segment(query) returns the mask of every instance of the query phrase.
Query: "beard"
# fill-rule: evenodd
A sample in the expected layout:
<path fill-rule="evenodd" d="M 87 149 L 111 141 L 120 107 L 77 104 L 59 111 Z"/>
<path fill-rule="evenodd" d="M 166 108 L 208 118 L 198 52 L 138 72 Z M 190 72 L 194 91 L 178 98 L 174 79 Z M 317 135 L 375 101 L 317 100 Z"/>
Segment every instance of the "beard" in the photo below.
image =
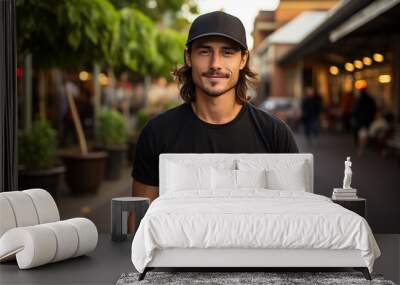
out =
<path fill-rule="evenodd" d="M 210 97 L 214 97 L 215 98 L 220 96 L 226 93 L 236 87 L 237 84 L 233 84 L 232 86 L 228 86 L 227 88 L 220 90 L 210 90 L 212 89 L 205 87 L 207 86 L 202 86 L 196 85 L 199 89 L 203 91 L 204 94 Z"/>
<path fill-rule="evenodd" d="M 213 98 L 218 97 L 228 92 L 234 88 L 236 88 L 237 82 L 227 86 L 227 87 L 221 90 L 213 90 L 212 88 L 208 88 L 206 85 L 202 84 L 196 84 L 196 82 L 194 82 L 197 88 L 198 88 L 203 91 L 204 94 L 208 96 Z M 206 72 L 203 72 L 201 75 L 205 77 L 210 76 L 218 76 L 229 79 L 231 76 L 231 72 L 228 72 L 224 73 L 211 69 Z"/>

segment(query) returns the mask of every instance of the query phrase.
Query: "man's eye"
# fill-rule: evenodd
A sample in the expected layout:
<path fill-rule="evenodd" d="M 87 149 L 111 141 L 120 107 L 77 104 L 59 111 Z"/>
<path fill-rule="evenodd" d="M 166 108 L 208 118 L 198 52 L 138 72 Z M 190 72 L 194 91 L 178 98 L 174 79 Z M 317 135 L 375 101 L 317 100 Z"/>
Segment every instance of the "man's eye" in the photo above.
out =
<path fill-rule="evenodd" d="M 205 55 L 209 54 L 209 51 L 207 50 L 201 50 L 198 52 L 202 55 Z"/>
<path fill-rule="evenodd" d="M 224 50 L 224 54 L 227 55 L 233 55 L 234 53 L 234 51 L 230 50 Z"/>

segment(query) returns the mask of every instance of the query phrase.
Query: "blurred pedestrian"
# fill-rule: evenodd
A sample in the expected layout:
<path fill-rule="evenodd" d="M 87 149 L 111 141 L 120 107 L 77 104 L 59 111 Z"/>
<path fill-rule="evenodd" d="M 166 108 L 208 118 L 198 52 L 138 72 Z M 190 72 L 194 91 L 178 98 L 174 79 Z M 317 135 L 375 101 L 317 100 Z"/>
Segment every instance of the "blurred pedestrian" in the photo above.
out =
<path fill-rule="evenodd" d="M 61 105 L 60 109 L 62 121 L 62 124 L 60 132 L 61 134 L 61 139 L 60 146 L 66 146 L 77 141 L 74 124 L 72 117 L 72 113 L 68 101 L 68 97 L 69 95 L 73 97 L 75 101 L 79 100 L 80 94 L 80 89 L 77 83 L 76 75 L 72 72 L 68 72 L 65 76 L 62 90 L 60 98 L 60 105 Z"/>
<path fill-rule="evenodd" d="M 305 95 L 302 101 L 301 110 L 302 108 L 302 122 L 304 126 L 304 130 L 306 138 L 308 142 L 312 142 L 313 138 L 317 138 L 319 135 L 320 124 L 319 119 L 322 109 L 322 99 L 320 95 L 314 91 L 313 87 L 307 87 L 305 91 Z"/>
<path fill-rule="evenodd" d="M 115 101 L 117 109 L 123 114 L 126 121 L 129 121 L 130 115 L 130 105 L 133 94 L 133 85 L 130 80 L 128 72 L 123 72 L 120 76 L 120 80 L 116 85 L 116 92 L 115 90 L 116 99 Z"/>
<path fill-rule="evenodd" d="M 115 107 L 114 103 L 116 90 L 116 81 L 114 77 L 115 76 L 109 76 L 109 83 L 106 87 L 102 89 L 102 103 L 103 105 L 108 107 L 109 108 L 113 108 Z"/>
<path fill-rule="evenodd" d="M 367 133 L 370 126 L 375 117 L 375 114 L 377 110 L 376 104 L 375 100 L 371 97 L 367 91 L 367 87 L 360 90 L 360 94 L 356 102 L 354 107 L 352 116 L 353 126 L 353 130 L 355 145 L 358 146 L 359 144 L 359 139 L 360 133 Z"/>
<path fill-rule="evenodd" d="M 342 123 L 343 129 L 348 132 L 351 131 L 351 118 L 355 100 L 353 92 L 345 92 L 342 97 L 341 95 L 340 102 L 340 112 Z"/>
<path fill-rule="evenodd" d="M 359 141 L 358 150 L 358 155 L 362 155 L 367 145 L 372 145 L 376 147 L 382 151 L 387 140 L 390 138 L 394 131 L 394 126 L 393 124 L 394 118 L 393 114 L 389 113 L 384 114 L 382 111 L 377 111 L 374 119 L 370 125 L 368 129 L 363 128 L 359 130 L 358 137 Z"/>

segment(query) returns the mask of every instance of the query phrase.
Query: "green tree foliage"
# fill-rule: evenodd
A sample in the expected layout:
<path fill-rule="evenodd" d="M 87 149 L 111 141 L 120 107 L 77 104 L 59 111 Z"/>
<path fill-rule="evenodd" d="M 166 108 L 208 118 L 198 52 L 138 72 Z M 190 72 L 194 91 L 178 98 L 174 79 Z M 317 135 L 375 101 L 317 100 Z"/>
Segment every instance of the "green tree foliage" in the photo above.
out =
<path fill-rule="evenodd" d="M 159 59 L 157 73 L 170 79 L 171 75 L 171 66 L 183 63 L 183 52 L 185 45 L 186 39 L 186 35 L 183 35 L 171 29 L 164 29 L 157 34 L 157 45 L 159 54 L 158 55 Z"/>
<path fill-rule="evenodd" d="M 181 15 L 180 10 L 182 6 L 191 11 L 196 12 L 197 7 L 192 0 L 153 0 L 156 6 L 151 8 L 145 0 L 130 1 L 126 0 L 65 0 L 61 1 L 41 0 L 17 0 L 17 36 L 20 53 L 28 51 L 32 53 L 37 67 L 67 66 L 78 67 L 95 62 L 117 68 L 126 68 L 144 75 L 168 76 L 171 68 L 175 65 L 183 62 L 183 52 L 186 35 L 180 34 L 187 25 L 187 20 Z M 169 25 L 159 23 L 166 19 L 165 15 L 169 15 Z"/>
<path fill-rule="evenodd" d="M 61 1 L 39 0 L 17 0 L 17 35 L 18 45 L 20 52 L 30 51 L 36 60 L 34 65 L 42 67 L 48 67 L 56 65 L 67 66 L 78 66 L 95 61 L 110 63 L 110 51 L 115 43 L 113 36 L 118 22 L 118 13 L 112 4 L 107 0 L 65 0 Z"/>
<path fill-rule="evenodd" d="M 120 9 L 119 33 L 116 36 L 118 42 L 117 47 L 113 55 L 115 65 L 121 64 L 125 65 L 132 70 L 144 74 L 152 74 L 154 66 L 158 59 L 158 53 L 156 39 L 156 32 L 154 24 L 151 20 L 138 10 L 130 7 Z"/>
<path fill-rule="evenodd" d="M 160 22 L 160 20 L 164 18 L 166 14 L 169 14 L 173 23 L 172 23 L 171 27 L 175 27 L 175 21 L 179 21 L 184 18 L 182 15 L 182 9 L 192 14 L 198 14 L 198 8 L 196 2 L 193 0 L 110 0 L 118 10 L 129 6 L 135 8 L 140 11 L 147 16 L 152 19 L 153 22 Z M 186 28 L 186 26 L 179 26 L 182 28 Z"/>
<path fill-rule="evenodd" d="M 120 14 L 119 23 L 115 39 L 117 48 L 112 50 L 113 65 L 117 67 L 126 66 L 131 70 L 146 75 L 161 76 L 170 77 L 171 68 L 175 65 L 183 63 L 183 50 L 185 46 L 186 35 L 169 28 L 157 28 L 155 23 L 140 10 L 138 9 L 138 5 L 131 5 L 120 9 Z M 180 21 L 178 25 L 183 25 Z"/>

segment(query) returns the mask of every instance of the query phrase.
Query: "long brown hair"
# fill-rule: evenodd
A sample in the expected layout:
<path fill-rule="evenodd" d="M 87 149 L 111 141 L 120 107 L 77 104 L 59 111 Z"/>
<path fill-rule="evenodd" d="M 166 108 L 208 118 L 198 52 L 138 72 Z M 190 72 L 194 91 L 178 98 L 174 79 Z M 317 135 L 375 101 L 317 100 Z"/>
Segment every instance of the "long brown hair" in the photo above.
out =
<path fill-rule="evenodd" d="M 192 71 L 191 67 L 187 65 L 185 55 L 184 58 L 184 65 L 173 70 L 172 74 L 177 81 L 180 89 L 180 95 L 182 99 L 186 102 L 191 102 L 195 101 L 195 85 L 192 76 Z M 249 64 L 250 58 L 249 54 L 244 68 L 239 71 L 239 76 L 237 84 L 235 88 L 236 100 L 239 104 L 242 104 L 251 98 L 247 95 L 247 91 L 249 87 L 254 88 L 256 84 L 257 80 L 257 74 L 250 69 Z M 188 51 L 189 55 L 191 52 L 191 46 L 189 46 Z M 241 49 L 242 57 L 246 51 Z"/>

